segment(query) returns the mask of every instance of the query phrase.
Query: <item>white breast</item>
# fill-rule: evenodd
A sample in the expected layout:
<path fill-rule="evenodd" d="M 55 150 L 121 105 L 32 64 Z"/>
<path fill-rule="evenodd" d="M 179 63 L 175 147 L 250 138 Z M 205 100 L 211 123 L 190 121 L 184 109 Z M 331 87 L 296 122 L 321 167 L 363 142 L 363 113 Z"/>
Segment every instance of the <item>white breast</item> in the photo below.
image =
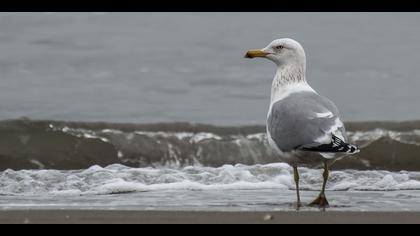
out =
<path fill-rule="evenodd" d="M 274 79 L 272 87 L 271 100 L 269 109 L 267 117 L 271 114 L 272 107 L 275 103 L 284 99 L 290 96 L 291 94 L 301 92 L 312 92 L 316 93 L 316 91 L 306 82 L 295 83 L 291 84 L 283 85 L 276 84 L 278 79 Z"/>

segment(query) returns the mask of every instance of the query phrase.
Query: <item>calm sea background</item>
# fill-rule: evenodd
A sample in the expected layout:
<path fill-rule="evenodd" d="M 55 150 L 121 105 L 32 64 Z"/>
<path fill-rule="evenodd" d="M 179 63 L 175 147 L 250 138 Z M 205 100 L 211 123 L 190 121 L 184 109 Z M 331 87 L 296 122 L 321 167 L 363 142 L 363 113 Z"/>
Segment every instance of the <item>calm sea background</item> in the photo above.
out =
<path fill-rule="evenodd" d="M 290 37 L 300 41 L 306 50 L 308 61 L 308 81 L 315 89 L 335 101 L 345 121 L 386 120 L 412 120 L 420 118 L 419 102 L 420 98 L 420 46 L 419 13 L 0 13 L 0 120 L 27 117 L 33 119 L 124 122 L 160 122 L 185 121 L 226 125 L 261 124 L 265 122 L 270 94 L 270 88 L 275 69 L 271 62 L 260 60 L 243 59 L 246 49 L 264 47 L 275 38 Z"/>

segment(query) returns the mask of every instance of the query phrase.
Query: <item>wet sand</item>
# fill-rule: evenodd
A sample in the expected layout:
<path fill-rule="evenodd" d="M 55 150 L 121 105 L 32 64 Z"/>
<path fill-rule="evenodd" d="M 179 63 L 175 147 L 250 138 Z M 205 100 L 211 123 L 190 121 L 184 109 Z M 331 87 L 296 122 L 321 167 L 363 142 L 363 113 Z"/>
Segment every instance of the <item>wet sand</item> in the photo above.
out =
<path fill-rule="evenodd" d="M 3 224 L 63 224 L 297 224 L 301 223 L 310 224 L 336 224 L 340 223 L 359 224 L 389 224 L 420 223 L 420 212 L 211 212 L 189 211 L 132 211 L 110 210 L 2 210 L 0 213 L 0 223 Z"/>

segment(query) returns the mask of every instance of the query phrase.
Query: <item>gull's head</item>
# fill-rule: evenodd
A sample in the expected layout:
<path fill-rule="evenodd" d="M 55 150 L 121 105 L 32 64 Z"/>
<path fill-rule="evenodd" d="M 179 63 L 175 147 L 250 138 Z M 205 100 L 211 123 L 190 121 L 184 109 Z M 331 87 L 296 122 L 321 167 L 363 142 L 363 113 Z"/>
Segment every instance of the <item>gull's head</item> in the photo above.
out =
<path fill-rule="evenodd" d="M 269 45 L 264 48 L 260 49 L 249 50 L 244 57 L 249 58 L 254 58 L 259 57 L 268 59 L 272 61 L 277 65 L 280 66 L 292 63 L 297 64 L 306 64 L 306 58 L 304 50 L 302 46 L 296 41 L 292 39 L 288 38 L 283 38 L 272 41 Z"/>

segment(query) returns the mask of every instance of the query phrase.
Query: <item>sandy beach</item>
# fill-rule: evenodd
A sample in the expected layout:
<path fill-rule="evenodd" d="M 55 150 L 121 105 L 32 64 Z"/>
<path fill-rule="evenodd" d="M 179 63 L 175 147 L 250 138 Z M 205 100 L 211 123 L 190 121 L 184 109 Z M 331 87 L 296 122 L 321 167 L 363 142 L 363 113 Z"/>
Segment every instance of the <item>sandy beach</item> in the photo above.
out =
<path fill-rule="evenodd" d="M 297 224 L 301 223 L 306 224 L 340 224 L 344 223 L 353 224 L 416 224 L 420 223 L 420 212 L 211 212 L 189 211 L 131 211 L 109 210 L 5 210 L 0 211 L 0 223 L 3 224 L 94 224 Z"/>

